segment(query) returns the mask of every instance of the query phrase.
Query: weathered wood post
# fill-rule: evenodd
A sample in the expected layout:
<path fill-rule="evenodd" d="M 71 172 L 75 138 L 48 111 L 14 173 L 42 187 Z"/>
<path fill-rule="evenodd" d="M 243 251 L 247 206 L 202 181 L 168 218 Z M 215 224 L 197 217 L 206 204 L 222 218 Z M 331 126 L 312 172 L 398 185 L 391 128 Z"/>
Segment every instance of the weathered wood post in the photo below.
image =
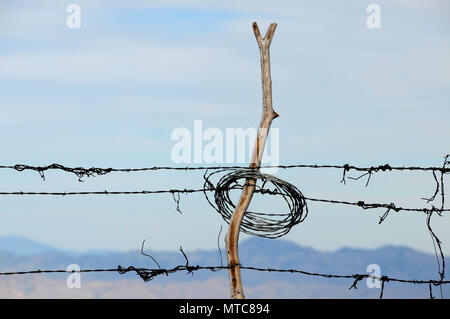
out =
<path fill-rule="evenodd" d="M 250 168 L 258 167 L 261 165 L 261 161 L 269 130 L 273 119 L 279 116 L 273 109 L 272 104 L 272 88 L 270 66 L 270 46 L 277 24 L 271 23 L 263 39 L 256 22 L 253 22 L 252 26 L 259 48 L 260 54 L 262 85 L 263 109 L 262 116 L 250 163 Z M 255 189 L 256 179 L 247 179 L 243 188 L 242 193 L 230 220 L 229 229 L 225 239 L 229 271 L 231 294 L 231 298 L 236 299 L 241 299 L 245 298 L 243 291 L 240 270 L 238 251 L 238 245 L 240 228 L 243 217 L 249 206 Z"/>

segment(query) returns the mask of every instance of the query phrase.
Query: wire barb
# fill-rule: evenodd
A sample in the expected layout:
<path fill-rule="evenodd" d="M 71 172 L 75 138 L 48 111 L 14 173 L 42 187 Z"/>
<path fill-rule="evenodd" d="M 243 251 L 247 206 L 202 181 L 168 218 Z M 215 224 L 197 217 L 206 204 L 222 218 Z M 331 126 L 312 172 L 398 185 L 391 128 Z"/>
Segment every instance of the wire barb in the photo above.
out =
<path fill-rule="evenodd" d="M 173 191 L 175 192 L 172 192 L 173 199 L 176 205 L 176 209 L 178 213 L 179 212 L 182 216 L 182 211 L 180 209 L 180 192 L 179 192 Z M 175 197 L 176 196 L 178 197 Z"/>
<path fill-rule="evenodd" d="M 223 260 L 222 253 L 220 245 L 220 238 L 222 231 L 223 228 L 221 224 L 220 229 L 220 230 L 218 234 L 217 241 L 218 250 L 220 258 L 220 263 L 222 267 L 223 265 Z"/>
<path fill-rule="evenodd" d="M 142 243 L 141 250 L 141 254 L 152 259 L 155 262 L 159 269 L 161 269 L 160 265 L 159 264 L 156 260 L 155 258 L 148 254 L 144 253 L 144 250 L 145 238 Z"/>

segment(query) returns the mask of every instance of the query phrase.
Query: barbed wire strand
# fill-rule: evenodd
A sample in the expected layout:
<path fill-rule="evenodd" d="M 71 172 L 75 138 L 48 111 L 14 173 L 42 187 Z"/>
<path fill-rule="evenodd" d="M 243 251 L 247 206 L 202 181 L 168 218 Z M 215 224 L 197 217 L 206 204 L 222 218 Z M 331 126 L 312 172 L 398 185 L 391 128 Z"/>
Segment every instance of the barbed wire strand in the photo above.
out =
<path fill-rule="evenodd" d="M 22 271 L 6 272 L 0 272 L 0 276 L 26 275 L 60 273 L 82 273 L 105 272 L 116 272 L 123 274 L 134 271 L 142 279 L 147 282 L 160 275 L 167 275 L 179 272 L 186 272 L 192 274 L 197 271 L 204 270 L 216 271 L 228 269 L 236 265 L 228 266 L 190 266 L 187 257 L 180 246 L 180 250 L 186 257 L 186 264 L 177 266 L 170 268 L 142 268 L 131 266 L 125 268 L 120 265 L 116 268 L 108 268 L 86 269 L 75 270 L 55 269 Z M 405 279 L 386 276 L 376 276 L 372 274 L 358 274 L 344 275 L 325 273 L 311 272 L 293 268 L 285 269 L 281 268 L 259 267 L 238 265 L 244 270 L 275 273 L 284 273 L 299 274 L 316 277 L 343 279 L 352 279 L 354 280 L 349 289 L 357 288 L 357 284 L 362 280 L 368 278 L 379 280 L 382 284 L 380 298 L 383 298 L 384 282 L 394 282 L 417 285 L 424 284 L 438 286 L 450 284 L 450 280 L 444 280 L 428 279 L 424 280 L 414 279 Z"/>
<path fill-rule="evenodd" d="M 9 195 L 20 196 L 60 196 L 93 195 L 145 195 L 169 193 L 180 193 L 184 194 L 206 192 L 210 192 L 218 190 L 223 190 L 225 189 L 213 188 L 205 188 L 189 189 L 186 188 L 182 189 L 154 190 L 130 191 L 110 191 L 106 190 L 102 191 L 86 191 L 52 192 L 30 192 L 18 191 L 6 192 L 2 191 L 0 194 L 5 196 Z M 385 203 L 367 203 L 361 200 L 356 202 L 337 200 L 308 197 L 303 198 L 308 201 L 355 206 L 361 207 L 363 209 L 367 209 L 384 208 L 392 210 L 396 212 L 404 211 L 413 212 L 419 212 L 426 213 L 430 211 L 441 212 L 448 212 L 450 209 L 443 209 L 435 207 L 429 208 L 418 208 L 397 206 L 396 204 L 392 203 L 389 204 Z M 255 190 L 255 193 L 258 193 L 272 195 L 282 195 L 278 190 Z M 243 186 L 239 186 L 240 189 Z"/>
<path fill-rule="evenodd" d="M 83 177 L 100 176 L 115 172 L 123 172 L 127 173 L 148 171 L 169 170 L 187 171 L 196 170 L 209 170 L 232 169 L 248 169 L 248 166 L 202 166 L 192 167 L 188 166 L 182 167 L 162 166 L 158 166 L 135 168 L 107 168 L 93 167 L 89 168 L 79 167 L 70 167 L 55 163 L 44 166 L 35 166 L 23 164 L 7 165 L 0 165 L 0 169 L 11 169 L 20 172 L 29 170 L 38 172 L 41 178 L 45 180 L 45 172 L 51 170 L 59 170 L 75 174 L 81 182 Z M 275 168 L 286 169 L 301 168 L 324 169 L 343 169 L 343 177 L 341 182 L 345 183 L 346 173 L 352 170 L 366 173 L 359 177 L 354 179 L 358 179 L 366 175 L 381 171 L 427 171 L 438 172 L 445 174 L 450 172 L 450 168 L 446 167 L 439 167 L 431 166 L 427 167 L 415 166 L 392 166 L 388 164 L 366 167 L 360 167 L 348 164 L 341 165 L 327 164 L 293 164 L 291 165 L 263 165 L 256 167 L 256 169 Z"/>

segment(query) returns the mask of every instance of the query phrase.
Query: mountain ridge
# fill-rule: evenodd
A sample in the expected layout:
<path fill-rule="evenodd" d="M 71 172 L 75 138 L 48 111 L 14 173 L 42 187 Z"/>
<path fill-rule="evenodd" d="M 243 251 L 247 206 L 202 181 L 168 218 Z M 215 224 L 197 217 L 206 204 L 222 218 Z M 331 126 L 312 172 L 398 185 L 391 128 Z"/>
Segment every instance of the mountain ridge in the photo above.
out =
<path fill-rule="evenodd" d="M 342 275 L 367 274 L 369 265 L 374 264 L 379 265 L 382 275 L 404 279 L 439 279 L 435 256 L 423 253 L 410 248 L 398 246 L 386 246 L 375 249 L 343 248 L 333 252 L 318 251 L 309 247 L 303 247 L 287 240 L 281 239 L 274 240 L 254 237 L 240 243 L 240 260 L 242 265 L 266 268 L 297 269 L 310 272 Z M 49 251 L 40 254 L 28 255 L 20 255 L 5 251 L 0 244 L 0 272 L 11 271 L 24 271 L 40 269 L 64 269 L 71 264 L 77 264 L 83 269 L 106 268 L 116 268 L 120 265 L 125 268 L 129 266 L 151 268 L 158 268 L 157 264 L 149 257 L 142 255 L 140 251 L 116 252 L 103 253 L 91 252 L 80 254 L 67 253 L 59 250 Z M 324 296 L 333 298 L 374 297 L 377 291 L 368 288 L 364 281 L 359 282 L 357 292 L 347 289 L 353 284 L 354 279 L 328 279 L 297 274 L 249 271 L 242 270 L 244 286 L 262 294 L 266 288 L 260 287 L 279 287 L 274 296 L 291 296 L 286 291 L 292 292 L 292 298 L 309 296 L 314 297 Z M 160 287 L 187 286 L 192 286 L 191 282 L 208 282 L 213 288 L 229 279 L 226 271 L 213 272 L 207 271 L 198 271 L 192 276 L 183 272 L 153 278 L 149 287 L 156 285 Z M 218 249 L 185 251 L 190 265 L 215 266 L 227 263 L 223 248 L 221 261 Z M 83 282 L 97 282 L 99 286 L 110 285 L 126 280 L 130 283 L 142 280 L 133 271 L 123 275 L 115 272 L 106 273 L 83 273 Z M 154 257 L 162 268 L 170 268 L 187 263 L 181 252 L 167 251 L 149 251 L 144 252 Z M 421 286 L 411 289 L 410 285 L 388 283 L 392 297 L 422 298 L 426 287 Z M 59 280 L 65 278 L 65 274 L 44 275 L 51 280 Z M 450 289 L 443 287 L 443 292 L 450 296 Z"/>

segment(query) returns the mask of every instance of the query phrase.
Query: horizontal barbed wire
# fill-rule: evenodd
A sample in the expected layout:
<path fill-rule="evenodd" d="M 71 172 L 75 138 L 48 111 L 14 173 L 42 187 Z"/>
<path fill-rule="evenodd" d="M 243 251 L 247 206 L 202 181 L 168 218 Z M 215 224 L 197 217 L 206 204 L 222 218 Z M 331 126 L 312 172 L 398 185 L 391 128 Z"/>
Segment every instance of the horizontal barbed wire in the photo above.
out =
<path fill-rule="evenodd" d="M 201 270 L 209 270 L 214 272 L 220 270 L 230 269 L 233 266 L 202 266 L 198 265 L 194 266 L 184 265 L 179 265 L 175 267 L 167 269 L 161 268 L 142 268 L 131 266 L 124 268 L 120 265 L 116 268 L 84 269 L 77 270 L 55 269 L 23 271 L 7 272 L 0 272 L 0 276 L 24 275 L 31 274 L 67 273 L 80 273 L 103 272 L 118 272 L 122 274 L 132 271 L 139 272 L 148 272 L 154 275 L 153 277 L 160 275 L 166 275 L 182 271 L 186 271 L 189 273 Z M 360 274 L 342 275 L 310 272 L 294 268 L 286 269 L 265 267 L 245 266 L 239 264 L 241 269 L 265 272 L 296 273 L 311 276 L 322 277 L 326 278 L 355 279 L 361 280 L 367 278 L 377 279 L 381 281 L 386 281 L 416 284 L 428 284 L 430 283 L 435 285 L 450 284 L 450 280 L 443 280 L 431 279 L 425 280 L 393 278 L 394 277 L 384 276 L 379 277 L 369 274 Z"/>
<path fill-rule="evenodd" d="M 123 274 L 130 272 L 134 272 L 146 282 L 151 280 L 160 275 L 167 275 L 179 272 L 186 272 L 190 275 L 197 271 L 204 270 L 209 270 L 215 272 L 221 270 L 229 269 L 233 266 L 191 266 L 188 264 L 184 265 L 180 265 L 168 269 L 160 268 L 140 268 L 132 266 L 125 268 L 119 265 L 117 268 L 91 269 L 69 270 L 62 269 L 22 271 L 8 272 L 0 272 L 0 276 L 26 275 L 39 274 L 66 273 L 83 273 L 106 272 L 116 272 Z M 377 276 L 370 274 L 359 274 L 343 275 L 311 272 L 298 269 L 288 269 L 256 267 L 239 265 L 241 269 L 246 270 L 262 272 L 300 274 L 314 277 L 318 277 L 340 279 L 353 279 L 353 282 L 349 289 L 356 288 L 358 283 L 364 279 L 369 278 L 381 281 L 382 285 L 382 289 L 380 293 L 380 298 L 383 298 L 384 282 L 395 282 L 411 284 L 427 284 L 437 286 L 450 284 L 450 280 L 443 280 L 429 279 L 425 280 L 396 278 L 387 276 Z"/>
<path fill-rule="evenodd" d="M 54 269 L 22 271 L 0 272 L 0 276 L 27 275 L 61 273 L 83 273 L 106 272 L 116 272 L 123 274 L 130 272 L 135 272 L 144 282 L 148 282 L 158 276 L 163 275 L 170 276 L 168 275 L 178 272 L 185 272 L 193 275 L 195 271 L 208 270 L 214 272 L 231 268 L 237 266 L 244 270 L 264 272 L 298 274 L 316 277 L 340 279 L 353 279 L 353 282 L 349 289 L 356 289 L 359 282 L 367 277 L 381 282 L 381 289 L 379 297 L 382 300 L 386 282 L 395 282 L 411 284 L 428 284 L 430 297 L 432 299 L 434 298 L 432 294 L 432 285 L 440 288 L 444 285 L 450 284 L 450 280 L 445 280 L 441 275 L 440 280 L 432 279 L 421 280 L 415 279 L 405 279 L 386 276 L 377 276 L 372 274 L 362 273 L 347 275 L 313 272 L 292 268 L 283 269 L 279 268 L 248 266 L 244 266 L 240 264 L 213 266 L 202 266 L 198 265 L 194 266 L 190 265 L 189 258 L 180 245 L 179 250 L 186 262 L 184 266 L 180 264 L 171 268 L 162 268 L 155 258 L 144 252 L 144 240 L 141 247 L 141 254 L 152 259 L 159 268 L 147 268 L 130 266 L 126 268 L 120 265 L 114 268 L 78 269 L 80 270 Z"/>
<path fill-rule="evenodd" d="M 38 172 L 42 178 L 45 178 L 44 173 L 49 170 L 59 170 L 74 174 L 81 179 L 83 177 L 97 176 L 104 175 L 114 172 L 141 172 L 146 171 L 169 170 L 187 171 L 194 170 L 206 170 L 229 169 L 248 169 L 248 166 L 203 166 L 191 167 L 187 166 L 183 167 L 161 166 L 134 168 L 107 168 L 93 167 L 89 168 L 79 167 L 69 167 L 55 163 L 45 166 L 34 166 L 22 164 L 8 165 L 0 165 L 0 169 L 12 169 L 20 172 L 29 170 Z M 313 164 L 293 164 L 291 165 L 270 165 L 255 167 L 255 169 L 276 168 L 286 169 L 299 168 L 305 168 L 322 169 L 326 168 L 339 169 L 346 171 L 352 170 L 370 173 L 381 171 L 425 171 L 440 172 L 445 174 L 450 172 L 450 168 L 445 167 L 438 167 L 432 166 L 428 167 L 412 166 L 392 166 L 388 164 L 366 167 L 360 167 L 348 164 L 340 165 L 331 165 L 327 164 L 323 165 Z"/>
<path fill-rule="evenodd" d="M 135 191 L 110 191 L 106 190 L 102 191 L 91 191 L 69 192 L 25 192 L 21 191 L 11 192 L 0 192 L 0 195 L 33 196 L 33 195 L 40 196 L 63 196 L 90 195 L 140 195 L 163 194 L 171 193 L 172 194 L 186 194 L 195 193 L 212 192 L 218 190 L 224 190 L 220 188 L 199 188 L 191 189 L 186 188 L 182 189 L 149 190 Z M 398 212 L 400 211 L 417 212 L 427 213 L 431 211 L 442 212 L 446 212 L 450 211 L 450 208 L 441 209 L 436 207 L 426 208 L 415 208 L 398 206 L 393 203 L 388 204 L 386 203 L 367 203 L 361 200 L 355 202 L 320 198 L 304 197 L 306 200 L 325 203 L 355 206 L 361 207 L 363 209 L 384 208 Z M 273 190 L 260 189 L 254 191 L 257 193 L 272 195 L 282 195 L 277 190 Z M 234 189 L 240 189 L 240 187 Z"/>
<path fill-rule="evenodd" d="M 183 189 L 152 190 L 132 191 L 110 191 L 106 190 L 102 191 L 85 191 L 51 192 L 26 192 L 22 191 L 4 192 L 0 192 L 0 195 L 31 196 L 60 196 L 93 195 L 145 195 L 171 193 L 174 194 L 176 193 L 183 194 L 206 192 L 211 192 L 217 190 L 224 190 L 220 188 L 206 188 L 188 189 Z M 347 205 L 360 207 L 363 209 L 368 209 L 383 208 L 398 212 L 400 211 L 419 212 L 427 213 L 431 211 L 442 212 L 448 212 L 450 209 L 443 209 L 435 207 L 427 208 L 415 208 L 398 206 L 393 203 L 367 203 L 364 201 L 357 201 L 355 202 L 338 200 L 304 197 L 305 200 L 325 203 Z M 259 189 L 254 191 L 257 193 L 272 195 L 282 195 L 276 190 Z M 241 187 L 234 189 L 240 189 Z"/>

